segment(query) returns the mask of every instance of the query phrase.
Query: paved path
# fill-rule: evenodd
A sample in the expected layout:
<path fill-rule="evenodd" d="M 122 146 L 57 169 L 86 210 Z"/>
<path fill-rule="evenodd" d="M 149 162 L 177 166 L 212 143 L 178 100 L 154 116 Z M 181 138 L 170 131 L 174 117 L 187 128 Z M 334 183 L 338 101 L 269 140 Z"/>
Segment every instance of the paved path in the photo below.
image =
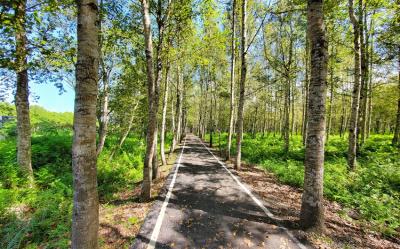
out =
<path fill-rule="evenodd" d="M 167 248 L 204 248 L 208 249 L 217 248 L 269 248 L 273 249 L 286 248 L 296 248 L 305 249 L 306 247 L 297 241 L 287 229 L 274 225 L 273 216 L 263 205 L 259 198 L 252 194 L 247 186 L 241 183 L 239 179 L 228 170 L 205 146 L 198 138 L 189 134 L 184 141 L 184 145 L 181 149 L 179 158 L 173 171 L 169 176 L 166 183 L 167 187 L 153 206 L 146 219 L 138 235 L 132 248 L 136 249 Z"/>

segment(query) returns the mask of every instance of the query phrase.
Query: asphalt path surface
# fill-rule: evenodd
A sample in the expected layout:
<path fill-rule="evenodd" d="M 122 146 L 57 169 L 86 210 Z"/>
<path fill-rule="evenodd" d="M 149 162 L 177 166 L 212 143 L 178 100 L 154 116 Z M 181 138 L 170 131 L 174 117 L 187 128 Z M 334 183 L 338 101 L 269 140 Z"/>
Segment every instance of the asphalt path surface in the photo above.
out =
<path fill-rule="evenodd" d="M 132 247 L 136 249 L 169 248 L 255 248 L 278 248 L 303 249 L 307 248 L 296 239 L 289 230 L 279 225 L 270 212 L 263 205 L 261 199 L 251 192 L 251 188 L 240 182 L 239 178 L 232 172 L 204 145 L 200 139 L 193 135 L 187 135 L 182 144 L 179 152 L 179 156 L 172 171 L 168 177 L 164 188 L 150 210 Z"/>

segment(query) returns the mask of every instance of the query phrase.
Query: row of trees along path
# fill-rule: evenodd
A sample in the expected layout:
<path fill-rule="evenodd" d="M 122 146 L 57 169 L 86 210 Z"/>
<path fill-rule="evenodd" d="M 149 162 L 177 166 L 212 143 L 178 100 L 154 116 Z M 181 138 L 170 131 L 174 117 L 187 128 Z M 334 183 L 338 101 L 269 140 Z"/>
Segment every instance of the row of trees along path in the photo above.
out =
<path fill-rule="evenodd" d="M 304 34 L 294 33 L 294 22 L 304 10 L 294 8 L 277 12 L 266 10 L 266 14 L 255 27 L 250 27 L 254 33 L 249 32 L 248 0 L 233 0 L 227 13 L 230 24 L 230 68 L 229 105 L 227 159 L 235 158 L 234 169 L 240 171 L 242 142 L 246 120 L 246 98 L 258 90 L 247 86 L 250 81 L 247 76 L 248 58 L 252 46 L 259 43 L 258 39 L 262 33 L 263 57 L 268 63 L 266 71 L 275 70 L 281 77 L 277 80 L 281 83 L 276 91 L 272 89 L 273 84 L 265 86 L 272 91 L 263 105 L 264 117 L 261 123 L 257 120 L 259 107 L 255 104 L 255 120 L 250 118 L 246 130 L 255 133 L 260 127 L 263 133 L 268 129 L 275 131 L 280 130 L 285 143 L 285 151 L 289 152 L 289 133 L 299 130 L 303 133 L 305 148 L 305 170 L 300 222 L 303 228 L 322 232 L 324 226 L 323 185 L 324 146 L 333 128 L 334 72 L 338 55 L 336 48 L 331 46 L 331 61 L 328 57 L 328 38 L 325 23 L 328 16 L 329 31 L 339 27 L 333 20 L 331 14 L 324 14 L 324 0 L 308 0 L 306 7 L 307 17 L 307 30 Z M 199 44 L 192 47 L 186 47 L 194 33 L 187 31 L 193 23 L 190 1 L 180 3 L 170 0 L 147 1 L 141 0 L 140 6 L 144 38 L 143 43 L 147 93 L 147 120 L 143 125 L 146 129 L 146 149 L 143 171 L 142 200 L 151 200 L 152 180 L 159 176 L 158 170 L 157 145 L 160 144 L 162 164 L 166 164 L 165 151 L 167 124 L 168 94 L 173 86 L 176 91 L 175 102 L 171 96 L 171 130 L 173 135 L 170 153 L 174 151 L 188 129 L 195 130 L 202 139 L 208 131 L 212 147 L 214 133 L 220 130 L 214 116 L 222 110 L 217 110 L 217 76 L 223 69 L 217 70 L 219 55 L 214 49 L 224 43 L 214 40 L 218 33 L 215 23 L 217 13 L 208 2 L 200 6 L 204 30 L 205 49 Z M 75 75 L 75 93 L 74 130 L 72 153 L 74 198 L 72 224 L 72 248 L 98 248 L 98 203 L 96 172 L 96 161 L 103 148 L 107 133 L 109 117 L 110 77 L 104 52 L 105 42 L 103 25 L 107 10 L 102 0 L 77 0 L 77 43 Z M 348 19 L 352 26 L 354 65 L 352 75 L 354 83 L 351 92 L 351 109 L 346 115 L 346 99 L 343 93 L 342 114 L 340 121 L 340 135 L 348 127 L 348 166 L 350 170 L 355 170 L 357 153 L 371 130 L 372 96 L 371 74 L 373 61 L 373 17 L 368 24 L 368 14 L 374 14 L 377 7 L 362 0 L 357 1 L 358 6 L 348 0 Z M 8 6 L 14 10 L 15 47 L 14 60 L 8 66 L 17 74 L 15 100 L 17 114 L 17 161 L 34 186 L 33 172 L 31 162 L 31 130 L 29 118 L 28 49 L 27 0 L 17 0 Z M 299 57 L 295 48 L 296 38 L 305 36 L 305 51 L 304 55 L 305 75 L 301 122 L 296 122 L 294 98 L 296 66 L 293 61 Z M 185 73 L 192 70 L 177 62 L 190 57 L 200 57 L 198 49 L 209 54 L 215 52 L 215 57 L 204 58 L 198 64 L 199 95 L 197 101 L 191 97 L 193 93 L 188 85 L 189 80 Z M 384 39 L 382 50 L 386 51 L 400 62 L 400 47 L 395 35 L 383 33 L 380 39 Z M 392 144 L 399 145 L 400 112 L 398 111 L 393 128 L 394 134 Z M 388 22 L 387 29 L 393 34 L 398 28 L 399 12 L 397 8 L 392 22 Z M 160 95 L 161 82 L 165 82 L 163 90 L 160 143 L 158 138 Z M 121 137 L 120 148 L 132 126 L 133 115 L 126 115 L 128 129 Z M 279 45 L 273 51 L 266 45 L 273 37 Z M 195 104 L 199 106 L 196 112 L 198 119 L 190 119 L 191 109 Z M 328 111 L 326 101 L 329 72 L 331 78 Z M 99 141 L 96 145 L 96 119 L 100 120 Z M 232 156 L 232 142 L 236 132 L 236 154 Z M 269 23 L 278 22 L 278 36 Z M 171 76 L 174 72 L 175 85 L 171 85 Z M 383 129 L 378 119 L 376 129 Z M 273 118 L 268 119 L 265 113 L 269 111 Z M 236 77 L 239 85 L 236 92 Z M 99 81 L 102 87 L 99 95 Z M 238 93 L 238 103 L 234 102 Z M 283 104 L 283 108 L 275 106 Z"/>

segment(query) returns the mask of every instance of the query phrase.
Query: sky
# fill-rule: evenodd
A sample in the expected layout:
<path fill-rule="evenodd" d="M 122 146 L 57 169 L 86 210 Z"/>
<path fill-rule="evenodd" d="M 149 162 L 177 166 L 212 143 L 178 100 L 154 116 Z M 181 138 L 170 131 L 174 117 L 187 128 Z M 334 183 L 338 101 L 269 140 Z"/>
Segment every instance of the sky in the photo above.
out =
<path fill-rule="evenodd" d="M 59 89 L 50 83 L 38 84 L 34 83 L 30 83 L 30 105 L 37 105 L 41 106 L 50 111 L 57 112 L 74 112 L 74 100 L 75 94 L 72 88 L 68 86 L 65 87 L 66 92 L 59 94 Z M 11 93 L 6 100 L 7 102 L 12 103 L 14 99 L 14 95 L 13 97 Z"/>
<path fill-rule="evenodd" d="M 31 91 L 31 96 L 36 96 L 39 98 L 34 100 L 30 97 L 30 105 L 37 105 L 41 106 L 50 111 L 59 112 L 73 112 L 74 108 L 74 99 L 75 95 L 73 89 L 67 86 L 65 88 L 66 92 L 59 94 L 59 89 L 52 84 L 37 84 L 33 83 L 30 87 Z"/>

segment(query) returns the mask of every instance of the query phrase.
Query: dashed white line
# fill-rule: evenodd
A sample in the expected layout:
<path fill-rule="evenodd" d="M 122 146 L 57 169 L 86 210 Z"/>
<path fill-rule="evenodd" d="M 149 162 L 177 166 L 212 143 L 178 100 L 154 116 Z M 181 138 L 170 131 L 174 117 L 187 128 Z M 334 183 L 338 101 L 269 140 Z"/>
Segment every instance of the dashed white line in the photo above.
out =
<path fill-rule="evenodd" d="M 272 219 L 276 219 L 272 213 L 264 206 L 260 200 L 255 197 L 247 187 L 243 185 L 235 175 L 226 167 L 224 163 L 219 160 L 200 139 L 199 139 L 201 143 L 208 151 L 217 161 L 229 174 L 237 183 L 242 189 L 244 192 L 248 194 L 251 198 L 264 212 L 268 217 Z M 299 248 L 303 249 L 307 249 L 307 247 L 300 242 L 288 229 L 284 227 L 280 227 L 293 241 Z"/>
<path fill-rule="evenodd" d="M 172 180 L 169 186 L 167 194 L 163 203 L 154 228 L 151 236 L 150 241 L 147 247 L 147 249 L 154 249 L 156 244 L 161 227 L 165 213 L 169 200 L 171 196 L 174 184 L 175 183 L 179 167 L 180 167 L 181 160 L 185 146 L 186 142 L 186 138 L 185 138 L 183 147 L 179 158 L 177 163 Z"/>

